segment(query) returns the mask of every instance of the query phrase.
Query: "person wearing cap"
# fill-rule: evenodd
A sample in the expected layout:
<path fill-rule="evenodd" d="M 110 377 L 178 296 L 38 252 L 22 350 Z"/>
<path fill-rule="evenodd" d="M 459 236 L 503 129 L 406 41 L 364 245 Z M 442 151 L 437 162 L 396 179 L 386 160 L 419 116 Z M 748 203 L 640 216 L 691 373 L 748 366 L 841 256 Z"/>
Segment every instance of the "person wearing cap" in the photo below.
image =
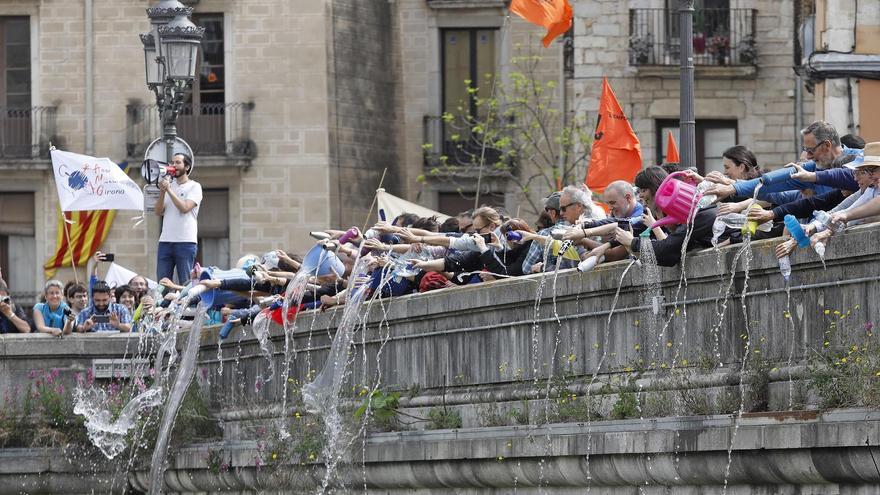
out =
<path fill-rule="evenodd" d="M 855 169 L 858 174 L 871 179 L 872 185 L 847 209 L 833 213 L 831 217 L 832 221 L 845 223 L 848 227 L 877 220 L 873 217 L 880 216 L 880 142 L 872 142 L 865 145 L 865 154 L 861 161 L 856 162 Z"/>
<path fill-rule="evenodd" d="M 167 177 L 161 179 L 158 184 L 160 192 L 155 208 L 155 213 L 162 218 L 162 226 L 157 255 L 157 280 L 172 278 L 176 269 L 179 284 L 187 284 L 197 254 L 198 230 L 197 218 L 203 195 L 202 188 L 199 183 L 189 178 L 192 167 L 192 158 L 184 154 L 174 154 L 171 164 L 176 170 L 173 184 Z"/>
<path fill-rule="evenodd" d="M 8 287 L 4 280 L 0 277 L 0 333 L 31 333 L 31 325 L 27 318 L 23 309 L 12 301 L 10 295 Z"/>

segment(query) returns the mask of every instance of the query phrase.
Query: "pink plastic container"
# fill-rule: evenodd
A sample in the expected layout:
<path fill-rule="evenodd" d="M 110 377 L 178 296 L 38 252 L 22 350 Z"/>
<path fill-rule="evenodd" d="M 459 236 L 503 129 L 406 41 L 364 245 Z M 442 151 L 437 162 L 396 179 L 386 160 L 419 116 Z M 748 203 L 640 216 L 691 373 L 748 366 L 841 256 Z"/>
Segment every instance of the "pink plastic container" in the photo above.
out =
<path fill-rule="evenodd" d="M 689 222 L 696 211 L 696 206 L 702 196 L 702 192 L 698 191 L 695 185 L 674 178 L 680 175 L 686 175 L 685 172 L 674 172 L 665 178 L 655 194 L 654 203 L 666 216 L 651 225 L 651 229 L 672 223 L 685 224 Z"/>

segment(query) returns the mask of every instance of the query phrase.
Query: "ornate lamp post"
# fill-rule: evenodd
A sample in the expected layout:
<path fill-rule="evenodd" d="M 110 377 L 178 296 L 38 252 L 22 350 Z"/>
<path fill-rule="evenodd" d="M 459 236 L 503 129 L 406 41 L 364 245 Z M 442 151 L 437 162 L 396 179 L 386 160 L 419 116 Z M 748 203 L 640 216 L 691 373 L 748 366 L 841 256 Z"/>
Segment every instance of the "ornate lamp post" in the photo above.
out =
<path fill-rule="evenodd" d="M 146 9 L 151 22 L 151 32 L 140 35 L 144 48 L 146 81 L 148 88 L 154 92 L 163 128 L 162 142 L 164 143 L 166 163 L 170 163 L 175 150 L 175 144 L 183 142 L 177 137 L 176 120 L 181 110 L 187 93 L 191 88 L 195 74 L 201 40 L 204 34 L 204 28 L 194 25 L 189 19 L 193 9 L 184 5 L 177 0 L 162 0 L 156 6 Z"/>

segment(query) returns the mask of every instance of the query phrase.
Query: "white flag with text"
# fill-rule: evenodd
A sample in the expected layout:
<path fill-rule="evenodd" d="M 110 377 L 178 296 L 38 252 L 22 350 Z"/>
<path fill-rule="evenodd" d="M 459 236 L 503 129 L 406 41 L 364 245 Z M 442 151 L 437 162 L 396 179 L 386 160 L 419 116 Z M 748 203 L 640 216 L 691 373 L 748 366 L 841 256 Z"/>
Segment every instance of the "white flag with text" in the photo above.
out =
<path fill-rule="evenodd" d="M 142 191 L 134 181 L 115 163 L 108 158 L 98 158 L 52 149 L 51 155 L 56 185 L 62 211 L 119 210 L 135 210 L 142 211 L 144 203 Z"/>

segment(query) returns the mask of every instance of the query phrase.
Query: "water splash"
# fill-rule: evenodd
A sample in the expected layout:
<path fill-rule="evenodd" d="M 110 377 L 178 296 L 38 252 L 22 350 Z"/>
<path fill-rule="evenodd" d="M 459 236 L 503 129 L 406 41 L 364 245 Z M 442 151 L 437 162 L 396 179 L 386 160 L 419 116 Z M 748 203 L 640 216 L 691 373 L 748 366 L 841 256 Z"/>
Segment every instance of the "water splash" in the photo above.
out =
<path fill-rule="evenodd" d="M 302 396 L 307 409 L 311 413 L 321 415 L 324 421 L 325 443 L 323 454 L 326 470 L 318 494 L 325 493 L 345 452 L 342 440 L 343 427 L 342 418 L 338 409 L 339 397 L 349 362 L 349 355 L 361 309 L 367 293 L 366 286 L 354 286 L 359 279 L 358 274 L 365 273 L 369 260 L 363 257 L 357 256 L 347 290 L 348 298 L 328 355 L 323 368 L 313 381 L 303 386 Z"/>
<path fill-rule="evenodd" d="M 126 438 L 129 432 L 137 423 L 140 411 L 146 408 L 158 407 L 161 403 L 162 395 L 162 388 L 155 387 L 149 388 L 128 402 L 114 419 L 110 410 L 106 409 L 106 404 L 110 402 L 107 391 L 100 387 L 94 387 L 82 388 L 78 387 L 74 393 L 75 406 L 74 413 L 86 417 L 85 423 L 90 441 L 101 450 L 107 459 L 113 459 L 127 448 Z"/>
<path fill-rule="evenodd" d="M 175 382 L 170 391 L 162 417 L 156 444 L 152 456 L 150 478 L 150 495 L 156 495 L 162 493 L 164 486 L 163 480 L 165 468 L 165 463 L 170 436 L 180 405 L 195 373 L 195 366 L 201 339 L 201 330 L 206 318 L 207 307 L 200 303 L 194 318 L 185 349 L 181 359 Z"/>

